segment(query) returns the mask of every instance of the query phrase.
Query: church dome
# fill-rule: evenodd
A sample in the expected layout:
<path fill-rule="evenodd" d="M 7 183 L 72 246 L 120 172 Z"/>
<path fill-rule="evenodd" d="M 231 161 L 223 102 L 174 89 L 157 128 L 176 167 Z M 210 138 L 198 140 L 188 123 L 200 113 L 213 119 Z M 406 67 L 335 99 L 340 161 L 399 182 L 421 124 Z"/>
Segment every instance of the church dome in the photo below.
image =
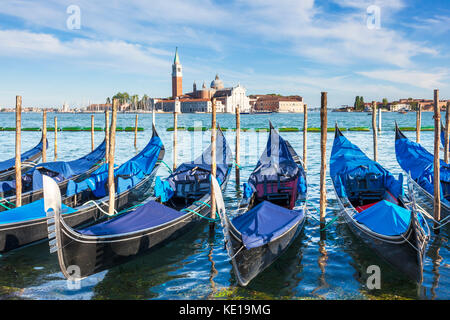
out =
<path fill-rule="evenodd" d="M 223 81 L 219 79 L 219 77 L 217 73 L 215 79 L 215 81 L 214 79 L 211 83 L 211 88 L 218 90 L 223 89 L 224 87 Z"/>

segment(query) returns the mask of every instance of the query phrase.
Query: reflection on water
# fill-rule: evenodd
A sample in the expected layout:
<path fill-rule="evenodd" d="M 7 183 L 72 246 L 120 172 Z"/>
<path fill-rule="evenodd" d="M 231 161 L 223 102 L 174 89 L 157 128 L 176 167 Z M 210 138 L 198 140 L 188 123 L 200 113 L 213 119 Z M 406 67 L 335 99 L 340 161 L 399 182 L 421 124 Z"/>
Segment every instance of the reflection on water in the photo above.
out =
<path fill-rule="evenodd" d="M 224 246 L 221 225 L 216 223 L 215 233 L 210 237 L 208 223 L 203 222 L 179 238 L 132 261 L 82 280 L 80 289 L 70 290 L 59 268 L 56 256 L 50 254 L 46 242 L 8 253 L 0 257 L 0 297 L 6 299 L 270 299 L 450 299 L 450 277 L 448 228 L 442 230 L 440 236 L 433 235 L 427 249 L 424 265 L 424 282 L 419 286 L 396 271 L 353 235 L 341 218 L 330 224 L 322 241 L 320 235 L 317 212 L 312 210 L 303 231 L 284 254 L 245 288 L 239 287 L 235 278 Z M 394 157 L 394 119 L 402 126 L 415 126 L 415 114 L 384 113 L 383 118 L 383 130 L 379 136 L 379 162 L 397 176 L 401 171 Z M 152 115 L 141 114 L 138 119 L 146 131 L 138 132 L 137 151 L 134 147 L 134 133 L 117 132 L 116 164 L 122 163 L 144 147 L 150 138 Z M 246 181 L 266 143 L 267 133 L 241 132 L 241 184 Z M 58 160 L 70 160 L 90 152 L 90 132 L 59 132 L 58 137 Z M 310 202 L 318 208 L 319 201 L 320 149 L 320 134 L 310 132 L 308 136 L 308 177 Z M 302 127 L 303 115 L 277 114 L 241 115 L 241 128 L 267 128 L 269 118 L 276 127 Z M 178 163 L 193 159 L 211 142 L 208 133 L 180 131 L 178 135 Z M 156 114 L 156 127 L 166 149 L 165 161 L 170 167 L 172 163 L 172 134 L 164 129 L 172 126 L 172 115 Z M 341 127 L 370 126 L 371 117 L 364 114 L 329 113 L 329 126 L 333 126 L 336 120 Z M 224 196 L 228 214 L 233 215 L 242 196 L 241 191 L 236 189 L 234 170 Z M 372 158 L 372 136 L 370 132 L 349 132 L 345 135 Z M 59 126 L 90 126 L 90 115 L 57 114 Z M 369 290 L 366 285 L 368 276 L 366 268 L 371 265 L 381 266 L 381 290 Z M 14 132 L 2 132 L 0 139 L 3 150 L 0 161 L 12 157 L 14 152 Z M 210 115 L 204 114 L 193 115 L 181 114 L 178 119 L 179 126 L 192 127 L 194 120 L 202 121 L 201 126 L 209 126 Z M 327 177 L 328 194 L 327 223 L 337 216 L 338 208 L 331 186 L 331 179 Z M 302 154 L 302 133 L 281 132 L 298 153 Z M 39 132 L 23 132 L 22 146 L 25 151 L 35 145 L 41 137 Z M 41 116 L 36 114 L 23 114 L 23 127 L 41 126 Z M 126 127 L 134 125 L 134 114 L 118 114 L 118 126 Z M 222 127 L 234 128 L 234 115 L 218 114 L 218 121 Z M 433 132 L 421 132 L 422 143 L 429 151 L 433 151 Z M 0 127 L 14 127 L 14 114 L 1 114 Z M 319 127 L 319 113 L 310 112 L 309 123 L 311 127 Z M 423 113 L 423 126 L 433 125 L 432 113 Z M 228 130 L 225 135 L 233 151 L 235 141 L 234 132 Z M 328 134 L 327 150 L 329 158 L 334 134 Z M 53 154 L 53 135 L 49 133 L 49 154 Z M 96 113 L 95 124 L 103 124 L 104 116 Z M 95 132 L 95 142 L 101 142 L 103 132 Z M 167 176 L 167 169 L 162 166 L 157 175 Z M 415 132 L 405 132 L 408 137 L 415 139 Z"/>

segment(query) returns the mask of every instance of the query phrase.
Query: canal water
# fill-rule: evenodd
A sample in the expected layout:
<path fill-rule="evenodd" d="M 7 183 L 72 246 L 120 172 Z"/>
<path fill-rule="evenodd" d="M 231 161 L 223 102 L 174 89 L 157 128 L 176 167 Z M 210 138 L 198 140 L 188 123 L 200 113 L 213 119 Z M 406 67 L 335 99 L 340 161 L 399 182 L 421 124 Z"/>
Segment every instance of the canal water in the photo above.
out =
<path fill-rule="evenodd" d="M 214 236 L 209 235 L 207 222 L 202 223 L 188 233 L 164 246 L 130 262 L 91 276 L 81 281 L 80 289 L 75 289 L 64 278 L 60 271 L 56 255 L 49 253 L 48 243 L 44 242 L 5 254 L 0 257 L 0 298 L 7 299 L 450 299 L 450 259 L 448 238 L 450 227 L 444 230 L 437 236 L 433 234 L 427 248 L 424 264 L 424 282 L 418 285 L 404 277 L 373 253 L 352 234 L 340 218 L 327 227 L 325 240 L 320 241 L 318 214 L 313 208 L 304 230 L 285 254 L 244 288 L 238 286 L 225 250 L 221 225 L 217 224 Z M 397 176 L 401 171 L 395 157 L 394 140 L 394 120 L 402 127 L 415 127 L 415 114 L 382 113 L 382 131 L 379 135 L 379 162 Z M 134 134 L 129 132 L 117 132 L 116 163 L 123 163 L 146 145 L 151 135 L 152 114 L 139 114 L 139 125 L 146 130 L 138 133 L 138 146 L 134 148 Z M 241 132 L 241 183 L 246 181 L 265 145 L 268 133 Z M 71 160 L 90 152 L 90 132 L 58 132 L 58 160 Z M 310 132 L 308 136 L 308 177 L 310 202 L 318 208 L 319 201 L 320 149 L 320 133 Z M 275 127 L 303 127 L 303 114 L 273 114 L 245 115 L 241 116 L 241 128 L 267 128 L 270 120 Z M 178 131 L 178 163 L 194 159 L 210 142 L 209 132 Z M 330 113 L 327 118 L 329 128 L 336 122 L 343 128 L 371 126 L 371 116 L 366 113 Z M 165 130 L 174 125 L 171 114 L 156 114 L 156 127 L 166 149 L 164 161 L 172 166 L 172 132 Z M 236 186 L 234 172 L 224 193 L 227 213 L 232 216 L 242 196 Z M 57 114 L 59 127 L 90 126 L 90 114 Z M 178 118 L 178 127 L 210 126 L 210 114 L 180 114 Z M 372 158 L 372 133 L 347 131 L 343 133 Z M 14 156 L 14 132 L 0 132 L 0 161 Z M 327 178 L 327 221 L 332 221 L 339 213 L 328 173 Z M 370 290 L 367 286 L 367 267 L 378 264 L 381 271 L 381 289 Z M 300 156 L 303 149 L 301 132 L 281 132 L 282 136 L 290 142 Z M 40 140 L 40 132 L 22 132 L 22 152 L 32 147 Z M 42 121 L 41 114 L 27 113 L 22 115 L 22 127 L 40 127 Z M 235 115 L 218 114 L 218 123 L 225 128 L 235 128 Z M 134 114 L 118 114 L 118 127 L 134 126 Z M 0 127 L 15 127 L 14 113 L 1 113 Z M 429 151 L 433 152 L 433 132 L 422 131 L 421 142 Z M 320 117 L 318 112 L 309 112 L 309 127 L 320 127 Z M 48 132 L 48 159 L 53 159 L 54 133 Z M 433 126 L 432 112 L 424 112 L 422 118 L 422 126 Z M 229 130 L 224 133 L 234 152 L 234 132 Z M 95 114 L 95 126 L 104 126 L 104 114 Z M 334 133 L 328 132 L 327 153 L 329 159 Z M 103 140 L 104 132 L 95 132 L 95 145 Z M 157 174 L 163 177 L 169 173 L 162 165 Z M 53 126 L 53 114 L 48 114 L 48 126 Z M 415 139 L 415 132 L 404 132 L 410 138 Z"/>

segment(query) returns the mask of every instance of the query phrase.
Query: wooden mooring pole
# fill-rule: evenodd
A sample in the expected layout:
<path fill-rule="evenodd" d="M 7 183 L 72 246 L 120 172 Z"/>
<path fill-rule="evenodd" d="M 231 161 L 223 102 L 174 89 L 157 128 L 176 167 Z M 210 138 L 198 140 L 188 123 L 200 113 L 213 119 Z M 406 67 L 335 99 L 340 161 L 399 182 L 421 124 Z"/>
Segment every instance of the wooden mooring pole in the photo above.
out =
<path fill-rule="evenodd" d="M 138 114 L 136 114 L 135 119 L 134 137 L 134 147 L 137 148 L 137 140 L 138 124 Z"/>
<path fill-rule="evenodd" d="M 155 104 L 153 101 L 152 106 L 152 123 L 154 127 L 155 125 Z"/>
<path fill-rule="evenodd" d="M 45 108 L 43 111 L 43 124 L 42 133 L 43 141 L 42 158 L 42 162 L 45 163 L 47 159 L 46 157 L 47 145 L 47 111 Z"/>
<path fill-rule="evenodd" d="M 22 96 L 16 96 L 16 123 L 15 146 L 15 171 L 16 193 L 16 207 L 20 207 L 22 203 L 22 190 L 21 167 L 21 118 L 22 100 Z M 43 144 L 45 145 L 46 141 L 44 140 Z"/>
<path fill-rule="evenodd" d="M 91 149 L 93 152 L 94 148 L 94 115 L 91 115 Z"/>
<path fill-rule="evenodd" d="M 108 215 L 114 215 L 115 203 L 115 190 L 114 171 L 114 167 L 115 145 L 116 123 L 117 119 L 117 99 L 113 99 L 112 114 L 110 134 L 110 143 L 108 159 L 108 176 L 109 198 L 109 206 Z"/>
<path fill-rule="evenodd" d="M 449 143 L 450 123 L 450 102 L 447 102 L 446 109 L 445 125 L 444 140 L 444 160 L 448 165 L 449 161 Z"/>
<path fill-rule="evenodd" d="M 54 159 L 56 162 L 57 158 L 57 128 L 58 126 L 57 122 L 57 118 L 55 115 L 54 120 Z"/>
<path fill-rule="evenodd" d="M 420 143 L 421 124 L 422 108 L 422 107 L 423 106 L 419 105 L 416 114 L 416 142 L 419 143 Z"/>
<path fill-rule="evenodd" d="M 434 134 L 435 132 L 434 141 L 434 202 L 433 209 L 435 222 L 435 234 L 439 233 L 438 223 L 437 223 L 440 219 L 440 208 L 441 210 L 440 201 L 440 147 L 440 120 L 439 97 L 439 90 L 435 89 L 434 92 Z"/>
<path fill-rule="evenodd" d="M 378 125 L 378 131 L 381 132 L 382 130 L 382 110 L 383 109 L 379 108 L 379 114 L 378 118 L 379 116 Z"/>
<path fill-rule="evenodd" d="M 235 110 L 236 114 L 236 134 L 235 149 L 236 165 L 235 163 L 236 169 L 235 167 L 236 182 L 236 186 L 239 190 L 240 182 L 240 112 L 239 105 L 237 105 Z"/>
<path fill-rule="evenodd" d="M 304 170 L 307 171 L 307 137 L 308 119 L 307 108 L 307 104 L 304 104 L 304 116 L 303 135 L 303 160 Z"/>
<path fill-rule="evenodd" d="M 377 142 L 377 128 L 376 124 L 377 110 L 377 105 L 376 101 L 372 101 L 372 120 L 373 138 L 373 145 L 374 161 L 378 161 Z"/>
<path fill-rule="evenodd" d="M 108 163 L 109 155 L 110 132 L 109 117 L 109 111 L 107 108 L 105 111 L 105 141 L 106 147 L 105 158 L 105 162 Z"/>
<path fill-rule="evenodd" d="M 173 118 L 173 124 L 174 128 L 173 135 L 173 171 L 175 171 L 177 167 L 177 113 L 176 109 L 174 109 Z"/>
<path fill-rule="evenodd" d="M 211 176 L 216 177 L 216 100 L 214 97 L 212 100 L 212 113 L 211 134 Z M 216 219 L 216 202 L 214 194 L 214 186 L 211 180 L 210 188 L 211 194 L 211 219 Z M 210 226 L 210 232 L 214 232 L 215 223 L 211 221 Z"/>
<path fill-rule="evenodd" d="M 321 158 L 320 181 L 320 227 L 322 230 L 325 226 L 325 220 L 327 203 L 326 186 L 326 173 L 327 165 L 326 154 L 327 132 L 327 92 L 321 92 L 321 107 L 320 111 L 321 123 L 321 141 L 320 145 L 321 151 Z M 321 231 L 321 237 L 324 235 Z"/>

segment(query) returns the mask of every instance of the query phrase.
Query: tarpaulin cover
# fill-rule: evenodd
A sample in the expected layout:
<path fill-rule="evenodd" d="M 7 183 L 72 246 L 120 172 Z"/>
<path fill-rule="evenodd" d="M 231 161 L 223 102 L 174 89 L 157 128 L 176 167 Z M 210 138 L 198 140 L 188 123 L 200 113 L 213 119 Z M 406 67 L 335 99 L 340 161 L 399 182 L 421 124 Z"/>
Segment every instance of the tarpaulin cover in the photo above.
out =
<path fill-rule="evenodd" d="M 407 230 L 411 219 L 411 212 L 408 210 L 390 202 L 384 200 L 377 203 L 363 211 L 354 215 L 354 219 L 360 223 L 363 224 L 376 233 L 388 236 L 394 236 L 402 234 Z"/>
<path fill-rule="evenodd" d="M 177 181 L 202 181 L 209 180 L 211 169 L 211 145 L 209 145 L 207 149 L 198 157 L 194 161 L 182 163 L 167 179 L 172 190 L 176 190 L 176 185 Z M 216 177 L 219 182 L 224 181 L 229 167 L 233 160 L 232 152 L 221 130 L 219 128 L 216 135 Z M 192 169 L 196 169 L 194 174 Z M 168 194 L 167 197 L 170 198 Z"/>
<path fill-rule="evenodd" d="M 267 201 L 263 201 L 249 211 L 232 219 L 232 223 L 237 230 L 242 234 L 242 240 L 246 248 L 249 249 L 262 246 L 286 232 L 302 219 L 304 215 L 303 211 L 290 210 Z"/>
<path fill-rule="evenodd" d="M 419 185 L 432 195 L 434 194 L 434 156 L 421 145 L 406 138 L 397 138 L 395 144 L 396 157 L 399 164 L 405 172 L 410 173 L 412 179 L 416 181 Z M 450 183 L 450 165 L 445 163 L 443 160 L 440 160 L 440 178 L 441 182 Z M 448 202 L 443 195 L 442 184 L 441 187 L 441 200 Z"/>
<path fill-rule="evenodd" d="M 348 192 L 350 191 L 345 189 L 349 181 L 356 178 L 364 178 L 369 174 L 377 177 L 377 182 L 381 183 L 381 187 L 388 189 L 396 198 L 403 194 L 403 188 L 402 181 L 397 180 L 390 172 L 385 169 L 378 163 L 370 159 L 355 145 L 350 142 L 344 135 L 335 137 L 331 153 L 330 168 L 330 175 L 334 182 L 336 187 L 336 191 L 340 197 L 344 196 L 344 191 Z"/>
<path fill-rule="evenodd" d="M 42 189 L 42 174 L 48 175 L 58 182 L 64 181 L 87 171 L 104 158 L 106 149 L 106 143 L 104 140 L 97 148 L 90 153 L 76 160 L 66 162 L 64 161 L 49 162 L 40 164 L 26 172 L 22 177 L 22 186 L 25 191 Z M 15 180 L 5 181 L 0 182 L 0 192 L 15 190 Z"/>
<path fill-rule="evenodd" d="M 44 198 L 25 205 L 15 208 L 0 213 L 0 224 L 7 224 L 11 223 L 22 222 L 31 220 L 45 218 L 46 214 L 44 207 Z M 69 207 L 61 203 L 62 214 L 66 214 L 76 212 L 77 210 Z"/>
<path fill-rule="evenodd" d="M 176 219 L 185 214 L 154 201 L 150 201 L 142 206 L 141 206 L 134 210 L 109 220 L 84 229 L 76 230 L 80 233 L 87 235 L 93 235 L 97 236 L 106 235 L 115 235 L 143 230 L 164 224 L 165 223 Z"/>
<path fill-rule="evenodd" d="M 160 152 L 163 147 L 161 139 L 155 134 L 141 152 L 114 170 L 114 173 L 116 185 L 116 192 L 119 194 L 124 191 L 131 188 L 143 179 L 143 178 L 151 173 L 158 159 Z M 90 190 L 96 198 L 100 198 L 107 195 L 106 185 L 108 180 L 108 165 L 105 164 L 89 176 L 89 178 L 77 183 L 73 181 L 69 181 L 66 193 L 66 196 L 71 196 L 85 190 Z"/>
<path fill-rule="evenodd" d="M 257 184 L 264 182 L 278 182 L 291 181 L 297 177 L 300 173 L 300 169 L 298 165 L 294 160 L 290 152 L 289 147 L 285 140 L 281 137 L 275 129 L 271 128 L 266 147 L 261 156 L 254 170 L 251 174 L 248 181 L 253 191 L 257 191 Z"/>
<path fill-rule="evenodd" d="M 23 162 L 27 161 L 31 158 L 39 153 L 41 153 L 43 149 L 43 142 L 41 138 L 41 141 L 33 148 L 21 154 L 21 161 Z M 15 165 L 15 158 L 12 158 L 7 160 L 0 162 L 0 172 L 5 171 L 14 167 Z M 48 141 L 47 144 L 48 146 Z"/>

